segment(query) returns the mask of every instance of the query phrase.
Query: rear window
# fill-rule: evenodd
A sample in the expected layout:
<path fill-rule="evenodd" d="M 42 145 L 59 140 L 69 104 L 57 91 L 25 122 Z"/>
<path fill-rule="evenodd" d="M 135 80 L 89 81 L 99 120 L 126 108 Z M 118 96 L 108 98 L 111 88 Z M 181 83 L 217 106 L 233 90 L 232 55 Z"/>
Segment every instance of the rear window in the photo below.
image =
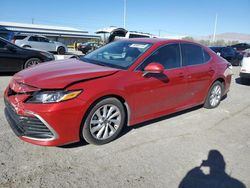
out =
<path fill-rule="evenodd" d="M 22 40 L 28 36 L 14 36 L 13 39 L 18 40 Z"/>

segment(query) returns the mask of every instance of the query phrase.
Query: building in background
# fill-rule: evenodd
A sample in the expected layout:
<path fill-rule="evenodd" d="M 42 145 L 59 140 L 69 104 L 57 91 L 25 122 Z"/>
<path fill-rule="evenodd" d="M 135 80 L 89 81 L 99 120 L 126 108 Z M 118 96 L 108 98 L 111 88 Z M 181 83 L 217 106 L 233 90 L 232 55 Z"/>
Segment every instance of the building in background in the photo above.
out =
<path fill-rule="evenodd" d="M 0 22 L 0 37 L 4 38 L 8 40 L 11 40 L 14 35 L 19 34 L 30 34 L 41 35 L 45 36 L 51 40 L 58 41 L 68 45 L 75 43 L 73 42 L 82 43 L 93 40 L 99 40 L 102 38 L 98 35 L 91 35 L 86 31 L 80 30 L 75 28 L 67 27 L 53 26 L 45 25 L 29 24 L 10 22 Z"/>

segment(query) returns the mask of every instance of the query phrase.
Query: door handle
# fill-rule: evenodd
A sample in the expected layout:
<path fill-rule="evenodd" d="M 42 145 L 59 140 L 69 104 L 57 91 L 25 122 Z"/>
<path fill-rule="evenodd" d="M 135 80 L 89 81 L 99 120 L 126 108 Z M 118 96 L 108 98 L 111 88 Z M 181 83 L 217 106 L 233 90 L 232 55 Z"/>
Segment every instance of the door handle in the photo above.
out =
<path fill-rule="evenodd" d="M 190 73 L 189 75 L 186 75 L 182 72 L 178 74 L 178 77 L 181 78 L 185 78 L 190 79 L 191 77 Z"/>

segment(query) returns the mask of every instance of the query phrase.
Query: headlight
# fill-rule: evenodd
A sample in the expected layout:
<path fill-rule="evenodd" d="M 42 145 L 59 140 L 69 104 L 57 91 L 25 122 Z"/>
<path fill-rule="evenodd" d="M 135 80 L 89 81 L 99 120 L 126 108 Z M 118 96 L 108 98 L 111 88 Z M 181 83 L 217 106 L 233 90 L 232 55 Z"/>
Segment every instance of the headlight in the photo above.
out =
<path fill-rule="evenodd" d="M 54 55 L 50 53 L 42 52 L 40 52 L 40 54 L 47 57 L 47 58 L 54 59 Z"/>
<path fill-rule="evenodd" d="M 72 99 L 77 97 L 82 91 L 83 90 L 66 91 L 60 90 L 58 91 L 48 91 L 36 92 L 32 95 L 33 96 L 26 101 L 28 103 L 55 103 L 64 101 Z"/>

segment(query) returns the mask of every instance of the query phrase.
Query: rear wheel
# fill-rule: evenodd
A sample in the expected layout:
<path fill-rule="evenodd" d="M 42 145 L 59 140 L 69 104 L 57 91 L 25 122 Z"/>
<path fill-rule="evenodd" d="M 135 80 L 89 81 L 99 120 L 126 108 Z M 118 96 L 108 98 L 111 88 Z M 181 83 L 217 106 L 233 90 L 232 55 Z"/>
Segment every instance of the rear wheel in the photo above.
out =
<path fill-rule="evenodd" d="M 63 55 L 65 54 L 66 50 L 64 47 L 60 46 L 59 48 L 58 46 L 57 52 L 58 54 Z"/>
<path fill-rule="evenodd" d="M 97 145 L 105 144 L 113 140 L 118 136 L 122 129 L 125 123 L 125 112 L 124 108 L 122 104 L 118 99 L 114 98 L 108 98 L 101 101 L 94 105 L 94 106 L 89 112 L 83 124 L 81 132 L 81 136 L 89 143 Z"/>
<path fill-rule="evenodd" d="M 29 67 L 39 64 L 42 62 L 39 58 L 31 58 L 27 60 L 24 65 L 24 69 L 28 68 Z"/>
<path fill-rule="evenodd" d="M 209 91 L 208 94 L 208 95 L 205 102 L 204 107 L 209 109 L 214 108 L 216 108 L 220 103 L 222 96 L 223 92 L 223 88 L 224 88 L 222 83 L 220 81 L 216 81 L 212 86 Z"/>

